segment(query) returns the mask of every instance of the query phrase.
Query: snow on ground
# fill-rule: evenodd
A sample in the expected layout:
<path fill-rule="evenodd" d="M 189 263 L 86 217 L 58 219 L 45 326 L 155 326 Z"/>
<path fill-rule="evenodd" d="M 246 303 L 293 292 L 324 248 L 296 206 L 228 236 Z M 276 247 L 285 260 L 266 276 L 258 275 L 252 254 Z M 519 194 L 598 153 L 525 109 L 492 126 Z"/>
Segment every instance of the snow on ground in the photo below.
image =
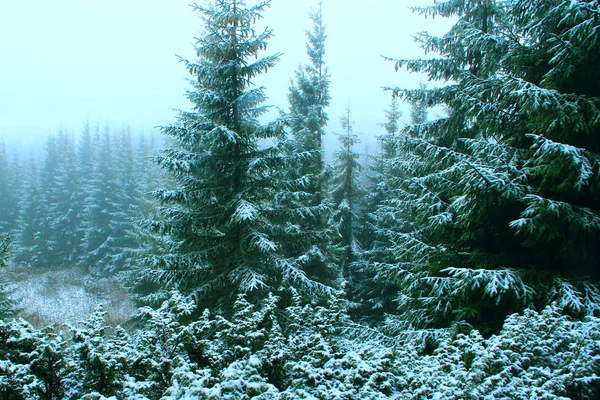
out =
<path fill-rule="evenodd" d="M 5 278 L 9 285 L 20 316 L 37 326 L 43 326 L 50 323 L 65 324 L 72 324 L 84 319 L 94 311 L 98 305 L 102 304 L 107 312 L 107 322 L 116 325 L 123 324 L 137 311 L 133 303 L 126 293 L 115 280 L 92 277 L 75 268 L 43 272 L 33 272 L 21 267 L 11 267 L 6 271 Z"/>

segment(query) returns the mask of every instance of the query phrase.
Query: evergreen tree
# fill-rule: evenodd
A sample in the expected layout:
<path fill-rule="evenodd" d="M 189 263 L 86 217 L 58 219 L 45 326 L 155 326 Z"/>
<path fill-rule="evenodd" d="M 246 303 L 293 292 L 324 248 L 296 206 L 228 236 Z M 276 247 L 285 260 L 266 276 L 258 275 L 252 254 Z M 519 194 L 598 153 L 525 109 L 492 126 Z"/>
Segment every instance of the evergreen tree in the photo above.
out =
<path fill-rule="evenodd" d="M 76 182 L 73 147 L 70 136 L 64 132 L 60 132 L 56 135 L 51 135 L 47 137 L 43 164 L 39 173 L 39 191 L 45 211 L 44 215 L 38 216 L 42 219 L 37 236 L 39 241 L 45 241 L 44 247 L 48 251 L 39 260 L 44 259 L 46 264 L 39 264 L 44 267 L 59 267 L 66 261 L 72 258 L 77 245 L 71 232 L 76 232 L 77 217 L 72 214 L 71 202 L 73 198 Z"/>
<path fill-rule="evenodd" d="M 286 218 L 289 226 L 284 244 L 285 250 L 289 257 L 300 261 L 301 267 L 309 276 L 331 285 L 337 277 L 334 257 L 330 249 L 333 233 L 327 223 L 333 211 L 325 193 L 327 181 L 330 172 L 323 159 L 323 138 L 328 120 L 326 110 L 330 101 L 329 91 L 330 77 L 324 60 L 326 35 L 321 2 L 318 10 L 309 12 L 314 27 L 306 33 L 308 39 L 306 47 L 311 64 L 301 66 L 296 75 L 288 94 L 290 107 L 286 119 L 290 129 L 291 139 L 287 146 L 287 161 L 284 182 L 292 194 L 288 200 L 287 208 L 291 211 Z"/>
<path fill-rule="evenodd" d="M 0 241 L 0 268 L 5 268 L 8 257 L 8 251 L 10 243 L 10 237 L 7 235 L 2 237 L 2 241 Z"/>
<path fill-rule="evenodd" d="M 46 155 L 50 157 L 57 157 L 45 166 L 43 172 L 44 179 L 48 179 L 49 174 L 53 174 L 53 187 L 48 187 L 44 193 L 48 207 L 48 214 L 53 246 L 51 258 L 56 265 L 69 264 L 75 264 L 80 244 L 77 235 L 81 221 L 81 217 L 75 204 L 77 198 L 79 187 L 75 147 L 72 136 L 62 130 L 53 138 L 56 153 Z"/>
<path fill-rule="evenodd" d="M 145 221 L 157 221 L 162 218 L 159 211 L 160 203 L 153 195 L 158 188 L 174 187 L 173 179 L 166 179 L 166 173 L 156 163 L 154 158 L 158 152 L 156 138 L 152 136 L 148 138 L 142 135 L 136 148 L 135 167 L 136 174 L 135 179 L 138 184 L 139 204 L 136 210 L 136 215 L 128 233 L 128 239 L 133 246 L 126 249 L 123 254 L 123 266 L 125 273 L 121 274 L 122 283 L 129 288 L 137 299 L 144 299 L 144 302 L 153 302 L 152 298 L 160 288 L 158 284 L 145 275 L 132 272 L 140 267 L 139 260 L 144 258 L 151 254 L 158 256 L 163 256 L 169 253 L 169 246 L 162 236 L 144 227 Z"/>
<path fill-rule="evenodd" d="M 75 235 L 75 239 L 78 244 L 78 248 L 76 252 L 76 258 L 78 262 L 87 257 L 84 248 L 84 241 L 86 228 L 89 224 L 88 220 L 89 214 L 85 210 L 92 188 L 94 160 L 96 156 L 94 150 L 98 145 L 93 139 L 89 121 L 84 125 L 77 141 L 76 156 L 77 182 L 78 180 L 77 191 L 72 206 L 74 211 L 80 216 L 80 221 Z"/>
<path fill-rule="evenodd" d="M 116 138 L 118 141 L 116 148 L 116 168 L 117 172 L 116 181 L 116 196 L 117 204 L 111 225 L 112 249 L 112 258 L 109 262 L 109 267 L 112 273 L 117 272 L 125 268 L 127 254 L 127 250 L 136 247 L 135 239 L 131 234 L 134 220 L 139 217 L 139 211 L 141 196 L 139 189 L 140 185 L 136 178 L 139 176 L 136 170 L 136 162 L 132 144 L 132 140 L 131 135 L 127 130 L 118 134 Z"/>
<path fill-rule="evenodd" d="M 386 121 L 380 125 L 385 129 L 385 134 L 377 138 L 380 145 L 380 152 L 376 155 L 373 166 L 373 174 L 371 178 L 373 187 L 363 202 L 363 211 L 359 236 L 364 249 L 361 259 L 361 268 L 356 270 L 357 278 L 350 290 L 352 297 L 364 304 L 369 304 L 371 309 L 358 310 L 365 314 L 379 314 L 383 311 L 389 312 L 394 310 L 395 306 L 392 301 L 397 291 L 397 286 L 376 278 L 378 273 L 378 263 L 393 260 L 394 256 L 390 252 L 389 244 L 386 236 L 388 232 L 403 229 L 404 219 L 400 217 L 401 211 L 393 202 L 393 193 L 396 187 L 399 173 L 393 162 L 402 150 L 400 138 L 402 134 L 399 120 L 402 114 L 399 109 L 397 96 L 392 96 L 389 109 L 385 113 Z"/>
<path fill-rule="evenodd" d="M 49 211 L 58 204 L 58 183 L 57 185 L 58 176 L 56 172 L 58 168 L 60 160 L 60 154 L 57 145 L 57 138 L 53 135 L 49 135 L 46 140 L 44 156 L 42 164 L 39 171 L 39 192 L 43 200 L 42 201 L 45 208 L 45 213 L 41 215 L 42 223 L 40 226 L 39 238 L 47 243 L 44 245 L 48 252 L 43 257 L 47 263 L 44 267 L 50 268 L 56 260 L 54 256 L 57 249 L 56 236 L 52 230 L 53 216 Z"/>
<path fill-rule="evenodd" d="M 157 207 L 156 201 L 152 195 L 154 191 L 161 187 L 171 185 L 166 182 L 164 171 L 155 163 L 153 158 L 159 153 L 156 134 L 148 136 L 142 133 L 138 138 L 134 151 L 134 179 L 137 183 L 139 196 L 136 219 L 142 219 L 154 213 Z"/>
<path fill-rule="evenodd" d="M 89 184 L 89 194 L 84 205 L 85 217 L 83 227 L 85 234 L 83 241 L 83 256 L 80 262 L 96 274 L 107 274 L 114 250 L 113 226 L 118 207 L 118 187 L 116 173 L 115 156 L 112 145 L 113 139 L 107 126 L 104 131 L 99 137 L 97 151 L 93 160 L 93 174 Z"/>
<path fill-rule="evenodd" d="M 359 141 L 357 136 L 353 132 L 353 123 L 349 106 L 345 114 L 340 120 L 343 131 L 338 137 L 341 144 L 341 150 L 335 153 L 334 170 L 331 195 L 334 205 L 334 212 L 332 218 L 333 224 L 339 236 L 336 245 L 342 250 L 341 261 L 341 273 L 342 279 L 349 280 L 351 276 L 350 268 L 357 259 L 360 248 L 356 235 L 358 220 L 356 213 L 359 201 L 363 193 L 358 180 L 360 165 L 358 161 L 359 155 L 352 149 Z"/>
<path fill-rule="evenodd" d="M 256 295 L 267 289 L 276 289 L 282 280 L 306 287 L 315 287 L 315 283 L 291 260 L 280 254 L 276 238 L 286 232 L 282 216 L 285 212 L 278 201 L 276 176 L 281 160 L 277 148 L 258 146 L 258 139 L 274 137 L 282 132 L 280 124 L 261 126 L 256 119 L 265 111 L 263 89 L 251 87 L 253 78 L 273 66 L 280 55 L 257 58 L 271 36 L 271 31 L 256 32 L 253 25 L 268 5 L 268 1 L 250 7 L 240 0 L 219 1 L 207 7 L 193 6 L 204 15 L 206 31 L 196 44 L 198 61 L 185 61 L 188 70 L 194 78 L 188 97 L 193 104 L 193 111 L 180 113 L 178 123 L 162 129 L 171 138 L 173 145 L 158 157 L 158 162 L 176 180 L 177 188 L 157 190 L 156 195 L 163 205 L 160 218 L 146 223 L 148 229 L 162 238 L 162 248 L 168 251 L 164 254 L 147 254 L 141 258 L 138 269 L 132 273 L 137 279 L 160 284 L 164 290 L 177 288 L 196 300 L 202 308 L 217 304 L 224 309 L 232 306 L 235 293 L 248 292 Z"/>
<path fill-rule="evenodd" d="M 17 235 L 17 249 L 15 256 L 15 261 L 29 265 L 38 268 L 48 268 L 51 263 L 50 255 L 52 250 L 49 246 L 51 234 L 48 219 L 48 206 L 45 198 L 40 189 L 40 177 L 32 156 L 29 162 L 29 172 L 26 180 L 24 193 L 25 193 L 20 205 L 20 212 L 18 220 L 19 229 Z"/>
<path fill-rule="evenodd" d="M 20 211 L 20 199 L 22 199 L 24 195 L 24 183 L 26 179 L 25 166 L 21 161 L 20 153 L 16 152 L 11 161 L 11 172 L 12 180 L 10 190 L 11 195 L 9 195 L 13 204 L 13 213 L 12 217 L 14 221 L 13 231 L 18 231 L 18 218 Z"/>
<path fill-rule="evenodd" d="M 386 122 L 381 125 L 386 129 L 386 134 L 378 138 L 381 147 L 381 151 L 376 160 L 376 184 L 372 193 L 368 196 L 361 235 L 365 245 L 364 265 L 363 270 L 364 275 L 360 286 L 361 301 L 370 303 L 376 315 L 382 316 L 381 312 L 388 313 L 393 313 L 397 305 L 394 301 L 398 293 L 397 281 L 382 279 L 382 273 L 397 262 L 394 235 L 410 233 L 411 227 L 406 214 L 406 209 L 403 205 L 398 203 L 398 190 L 401 182 L 409 177 L 402 161 L 405 157 L 407 152 L 406 141 L 406 130 L 399 125 L 400 112 L 398 108 L 398 98 L 393 95 L 389 110 L 386 113 Z M 421 101 L 413 101 L 410 105 L 410 125 L 415 126 L 425 123 L 427 119 L 427 106 Z M 421 89 L 426 89 L 426 85 L 420 84 Z"/>
<path fill-rule="evenodd" d="M 385 110 L 386 122 L 380 124 L 385 130 L 385 134 L 381 136 L 377 137 L 380 149 L 376 156 L 373 157 L 373 163 L 370 164 L 371 174 L 369 177 L 369 183 L 373 188 L 367 196 L 363 203 L 364 220 L 365 222 L 361 233 L 365 247 L 370 248 L 375 238 L 375 233 L 372 228 L 373 224 L 370 220 L 371 214 L 380 204 L 385 199 L 388 192 L 390 190 L 388 178 L 392 172 L 389 168 L 388 162 L 397 156 L 399 149 L 397 149 L 401 132 L 401 128 L 399 124 L 402 114 L 398 107 L 398 100 L 396 96 L 392 96 L 389 110 Z"/>
<path fill-rule="evenodd" d="M 597 288 L 580 280 L 587 276 L 597 280 L 598 245 L 600 230 L 597 196 L 598 181 L 597 160 L 598 109 L 597 60 L 599 42 L 593 33 L 597 26 L 598 3 L 574 3 L 560 0 L 500 2 L 482 0 L 472 2 L 452 1 L 418 9 L 423 15 L 459 18 L 457 22 L 445 36 L 438 38 L 425 33 L 417 36 L 423 48 L 440 54 L 440 58 L 428 60 L 396 60 L 396 68 L 406 66 L 410 71 L 426 73 L 430 79 L 453 82 L 439 88 L 396 91 L 405 99 L 430 106 L 442 105 L 448 114 L 433 121 L 411 126 L 407 131 L 406 152 L 393 162 L 405 172 L 395 193 L 395 205 L 402 210 L 408 230 L 388 231 L 389 247 L 394 251 L 394 261 L 380 264 L 380 275 L 403 288 L 398 297 L 399 307 L 415 326 L 443 326 L 454 320 L 464 319 L 497 330 L 507 314 L 527 307 L 558 301 L 578 315 L 597 311 Z"/>
<path fill-rule="evenodd" d="M 399 119 L 401 118 L 402 114 L 398 107 L 398 99 L 396 96 L 392 96 L 389 110 L 385 111 L 386 121 L 380 125 L 385 129 L 385 135 L 378 137 L 381 149 L 381 160 L 388 160 L 394 158 L 397 153 L 396 147 L 399 134 L 401 130 L 401 126 L 399 126 Z M 380 163 L 379 170 L 383 171 L 383 168 Z M 411 120 L 413 115 L 411 110 Z"/>
<path fill-rule="evenodd" d="M 307 39 L 306 48 L 310 61 L 310 65 L 304 65 L 296 73 L 296 78 L 289 90 L 288 99 L 291 106 L 287 117 L 290 125 L 294 151 L 307 155 L 300 160 L 296 177 L 302 177 L 307 180 L 305 191 L 310 195 L 309 204 L 320 205 L 324 199 L 322 191 L 326 177 L 323 156 L 323 138 L 328 120 L 328 116 L 325 110 L 329 105 L 330 99 L 329 91 L 330 77 L 324 59 L 326 53 L 325 46 L 326 35 L 321 2 L 318 10 L 309 12 L 313 25 L 312 31 L 306 31 Z"/>
<path fill-rule="evenodd" d="M 0 197 L 0 233 L 8 233 L 12 231 L 17 227 L 18 205 L 18 183 L 17 176 L 19 169 L 18 165 L 11 166 L 4 141 L 0 141 L 0 193 L 3 193 Z"/>

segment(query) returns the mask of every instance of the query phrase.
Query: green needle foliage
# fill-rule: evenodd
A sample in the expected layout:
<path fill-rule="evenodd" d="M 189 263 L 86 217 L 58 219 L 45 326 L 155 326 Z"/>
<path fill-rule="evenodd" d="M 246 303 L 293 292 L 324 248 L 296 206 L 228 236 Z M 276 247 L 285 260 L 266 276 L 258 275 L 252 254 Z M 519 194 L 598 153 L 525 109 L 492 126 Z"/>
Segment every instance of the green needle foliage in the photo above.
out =
<path fill-rule="evenodd" d="M 10 292 L 6 286 L 4 280 L 0 278 L 0 318 L 5 318 L 13 314 L 13 303 L 10 297 Z M 9 235 L 0 236 L 0 270 L 6 267 L 10 254 L 9 254 L 11 239 Z"/>
<path fill-rule="evenodd" d="M 406 228 L 384 231 L 393 259 L 382 259 L 378 265 L 380 276 L 401 287 L 397 305 L 415 326 L 445 326 L 452 321 L 462 319 L 497 330 L 508 313 L 557 301 L 576 315 L 598 313 L 598 287 L 582 282 L 587 277 L 597 282 L 600 243 L 599 162 L 600 107 L 598 17 L 598 2 L 451 0 L 415 10 L 424 16 L 457 18 L 457 22 L 443 38 L 421 33 L 416 38 L 424 50 L 437 56 L 426 60 L 394 60 L 397 67 L 423 73 L 443 86 L 414 90 L 394 89 L 399 96 L 411 102 L 446 108 L 446 115 L 430 122 L 412 125 L 397 143 L 404 151 L 388 162 L 390 170 L 397 169 L 397 184 L 392 197 L 376 212 L 383 221 L 390 207 L 402 210 Z"/>
<path fill-rule="evenodd" d="M 280 243 L 285 237 L 285 197 L 279 184 L 284 161 L 278 146 L 259 146 L 260 139 L 281 139 L 283 125 L 278 122 L 264 127 L 256 119 L 265 112 L 263 88 L 253 86 L 252 82 L 255 77 L 273 67 L 280 54 L 259 58 L 272 34 L 270 30 L 256 32 L 254 24 L 269 5 L 268 1 L 247 7 L 244 1 L 215 1 L 209 7 L 193 6 L 204 16 L 205 32 L 196 45 L 198 61 L 183 60 L 192 78 L 192 87 L 187 96 L 194 110 L 180 112 L 177 123 L 163 128 L 163 132 L 169 136 L 173 145 L 158 157 L 158 162 L 176 182 L 175 188 L 158 190 L 155 195 L 162 205 L 159 217 L 145 222 L 149 232 L 162 238 L 162 251 L 158 255 L 151 251 L 144 256 L 135 275 L 139 282 L 151 282 L 161 287 L 161 293 L 176 288 L 192 298 L 203 308 L 212 305 L 225 309 L 231 306 L 237 292 L 259 295 L 264 291 L 277 289 L 284 281 L 309 290 L 320 286 L 308 277 L 295 260 L 287 258 L 280 250 Z"/>
<path fill-rule="evenodd" d="M 290 198 L 290 208 L 294 210 L 288 217 L 288 240 L 287 253 L 298 260 L 308 275 L 326 284 L 333 285 L 338 277 L 338 270 L 331 247 L 333 231 L 327 224 L 333 210 L 325 191 L 331 170 L 324 160 L 323 138 L 328 120 L 327 110 L 330 100 L 329 90 L 330 78 L 324 59 L 326 36 L 321 3 L 318 10 L 309 12 L 313 25 L 312 30 L 306 32 L 307 39 L 306 48 L 310 63 L 299 67 L 288 93 L 289 110 L 285 117 L 291 134 L 286 147 L 288 159 L 285 175 L 293 194 Z"/>
<path fill-rule="evenodd" d="M 351 280 L 351 269 L 353 264 L 357 259 L 361 249 L 356 235 L 359 223 L 356 213 L 360 200 L 364 194 L 359 182 L 358 177 L 361 166 L 358 161 L 359 154 L 354 151 L 354 147 L 359 141 L 358 136 L 353 133 L 353 123 L 349 106 L 345 113 L 340 120 L 343 132 L 337 136 L 341 144 L 341 149 L 335 153 L 334 170 L 331 195 L 334 206 L 334 211 L 332 217 L 332 223 L 338 233 L 338 237 L 335 243 L 340 250 L 341 279 Z"/>

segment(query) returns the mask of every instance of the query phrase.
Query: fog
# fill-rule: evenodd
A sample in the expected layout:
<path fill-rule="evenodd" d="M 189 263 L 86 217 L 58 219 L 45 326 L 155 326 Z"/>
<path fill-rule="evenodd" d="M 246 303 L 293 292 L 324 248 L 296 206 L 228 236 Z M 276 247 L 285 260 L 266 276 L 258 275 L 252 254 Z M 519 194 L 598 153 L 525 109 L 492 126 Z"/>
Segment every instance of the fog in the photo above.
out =
<path fill-rule="evenodd" d="M 72 0 L 43 1 L 34 0 L 29 2 L 1 2 L 0 7 L 0 34 L 4 39 L 0 44 L 0 137 L 6 141 L 9 150 L 43 142 L 47 134 L 63 128 L 77 133 L 86 121 L 117 126 L 128 126 L 134 131 L 147 131 L 174 121 L 174 109 L 184 109 L 190 106 L 185 97 L 187 72 L 176 56 L 194 58 L 193 42 L 202 31 L 202 21 L 186 1 L 174 0 L 106 0 L 99 2 Z M 423 0 L 400 1 L 394 0 L 351 1 L 325 0 L 323 6 L 328 35 L 326 60 L 331 76 L 331 101 L 327 146 L 332 147 L 333 133 L 339 130 L 339 117 L 347 106 L 351 105 L 356 132 L 364 135 L 363 143 L 381 132 L 378 123 L 382 122 L 391 95 L 382 90 L 382 86 L 417 87 L 420 78 L 402 71 L 395 72 L 392 63 L 384 61 L 382 56 L 414 58 L 424 56 L 410 35 L 419 31 L 442 32 L 450 26 L 448 21 L 425 19 L 411 12 L 407 6 L 425 4 Z M 259 25 L 273 29 L 275 35 L 265 54 L 284 53 L 278 65 L 254 83 L 265 87 L 271 105 L 286 109 L 288 84 L 298 66 L 308 60 L 305 54 L 305 30 L 312 26 L 307 12 L 318 5 L 317 0 L 303 1 L 275 0 Z"/>

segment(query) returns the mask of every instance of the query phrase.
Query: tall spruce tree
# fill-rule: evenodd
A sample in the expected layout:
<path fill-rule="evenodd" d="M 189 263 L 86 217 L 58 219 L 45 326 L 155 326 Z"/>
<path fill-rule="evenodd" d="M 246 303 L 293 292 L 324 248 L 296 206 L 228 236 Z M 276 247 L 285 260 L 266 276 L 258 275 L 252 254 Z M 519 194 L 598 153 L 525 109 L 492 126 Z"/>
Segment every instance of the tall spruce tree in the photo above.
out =
<path fill-rule="evenodd" d="M 80 243 L 77 235 L 82 217 L 76 203 L 79 187 L 75 147 L 73 137 L 65 131 L 61 131 L 53 138 L 56 154 L 48 154 L 48 157 L 57 157 L 55 161 L 46 166 L 43 171 L 45 178 L 53 172 L 54 176 L 52 187 L 48 187 L 48 191 L 44 193 L 49 208 L 48 214 L 52 240 L 52 260 L 58 266 L 65 264 L 74 264 L 77 260 Z M 50 172 L 45 169 L 52 167 Z"/>
<path fill-rule="evenodd" d="M 295 151 L 305 153 L 306 157 L 302 158 L 301 163 L 297 172 L 298 176 L 304 177 L 308 180 L 306 191 L 311 195 L 310 202 L 314 204 L 321 204 L 325 198 L 322 193 L 325 177 L 325 166 L 323 158 L 323 138 L 328 120 L 326 109 L 329 105 L 330 99 L 329 91 L 330 77 L 324 59 L 325 55 L 326 27 L 323 20 L 322 4 L 320 1 L 318 10 L 308 13 L 314 24 L 312 30 L 306 32 L 308 40 L 306 44 L 307 53 L 311 64 L 302 66 L 296 73 L 296 78 L 289 90 L 288 99 L 291 106 L 288 115 Z"/>
<path fill-rule="evenodd" d="M 406 151 L 393 162 L 407 174 L 398 183 L 394 204 L 403 211 L 408 231 L 388 231 L 389 247 L 394 251 L 394 260 L 380 263 L 380 274 L 400 286 L 399 308 L 414 326 L 444 326 L 454 320 L 466 319 L 485 328 L 497 329 L 507 314 L 524 308 L 556 301 L 578 314 L 598 313 L 600 293 L 585 277 L 598 280 L 597 270 L 600 227 L 598 195 L 599 74 L 598 63 L 598 2 L 588 2 L 516 0 L 508 2 L 478 0 L 474 1 L 449 1 L 416 10 L 423 15 L 458 18 L 456 24 L 441 38 L 420 34 L 417 39 L 425 49 L 439 54 L 438 58 L 427 60 L 396 60 L 396 66 L 427 74 L 431 80 L 452 82 L 439 88 L 395 91 L 403 98 L 429 106 L 442 105 L 448 114 L 434 121 L 413 125 L 407 129 Z"/>
<path fill-rule="evenodd" d="M 16 239 L 15 261 L 21 263 L 37 268 L 46 268 L 50 266 L 50 258 L 51 250 L 49 246 L 50 229 L 48 225 L 48 206 L 45 198 L 40 189 L 40 176 L 32 156 L 28 163 L 28 170 L 24 192 L 25 194 L 21 202 L 18 223 L 19 227 Z"/>
<path fill-rule="evenodd" d="M 116 202 L 117 202 L 111 225 L 111 236 L 112 240 L 111 249 L 111 253 L 109 256 L 108 267 L 111 273 L 119 272 L 124 269 L 127 262 L 128 250 L 136 247 L 135 239 L 131 232 L 135 218 L 139 218 L 139 209 L 142 195 L 140 192 L 141 182 L 137 179 L 139 176 L 136 170 L 137 164 L 133 147 L 131 134 L 128 130 L 124 130 L 115 135 L 114 140 L 117 141 L 116 152 Z"/>
<path fill-rule="evenodd" d="M 88 257 L 86 255 L 84 241 L 86 234 L 86 230 L 89 225 L 88 220 L 89 214 L 86 210 L 86 205 L 92 189 L 92 184 L 94 176 L 94 162 L 96 155 L 94 149 L 98 147 L 98 142 L 94 141 L 89 121 L 87 121 L 84 125 L 78 138 L 76 151 L 77 187 L 76 195 L 74 197 L 72 206 L 75 212 L 80 216 L 80 220 L 75 237 L 78 244 L 78 249 L 76 253 L 76 259 L 80 262 Z M 99 127 L 95 128 L 98 132 Z M 98 139 L 99 133 L 96 137 Z"/>
<path fill-rule="evenodd" d="M 360 165 L 358 161 L 359 155 L 353 149 L 359 141 L 358 136 L 353 133 L 353 124 L 350 107 L 348 107 L 345 114 L 339 119 L 344 133 L 337 134 L 342 148 L 335 153 L 334 170 L 331 195 L 334 206 L 334 211 L 332 217 L 333 224 L 338 234 L 338 239 L 336 243 L 340 250 L 341 277 L 345 280 L 351 280 L 351 268 L 361 250 L 356 235 L 358 223 L 356 212 L 363 192 L 359 184 L 359 173 Z"/>
<path fill-rule="evenodd" d="M 108 125 L 102 133 L 97 132 L 97 149 L 92 160 L 92 175 L 88 187 L 89 193 L 84 204 L 84 220 L 82 224 L 82 229 L 84 233 L 82 249 L 83 253 L 79 262 L 94 274 L 107 275 L 110 271 L 110 265 L 115 249 L 113 233 L 115 215 L 118 210 L 118 188 L 113 139 Z"/>
<path fill-rule="evenodd" d="M 60 170 L 62 160 L 61 153 L 61 143 L 60 138 L 56 135 L 52 134 L 47 137 L 45 147 L 43 162 L 39 171 L 39 194 L 42 198 L 41 203 L 45 211 L 39 216 L 41 222 L 38 228 L 39 230 L 36 235 L 40 246 L 45 249 L 45 254 L 40 254 L 39 260 L 45 260 L 45 264 L 39 263 L 37 265 L 47 268 L 57 267 L 60 261 L 57 255 L 59 248 L 58 237 L 57 232 L 54 228 L 55 219 L 60 217 L 59 212 L 54 210 L 61 207 L 62 195 L 60 185 L 62 177 L 56 172 Z"/>
<path fill-rule="evenodd" d="M 3 195 L 0 201 L 0 233 L 6 233 L 13 228 L 10 221 L 12 218 L 12 203 L 9 196 L 5 196 L 10 194 L 10 175 L 8 157 L 6 151 L 5 141 L 0 141 L 0 191 Z"/>
<path fill-rule="evenodd" d="M 286 186 L 293 194 L 288 200 L 290 212 L 287 218 L 289 225 L 284 246 L 287 255 L 300 261 L 302 269 L 310 276 L 322 282 L 334 284 L 338 276 L 334 255 L 330 250 L 333 233 L 328 224 L 332 209 L 325 191 L 330 170 L 324 161 L 323 138 L 328 120 L 326 109 L 329 105 L 330 99 L 329 91 L 330 77 L 324 60 L 325 54 L 326 29 L 323 19 L 322 5 L 320 2 L 318 10 L 308 13 L 313 23 L 312 30 L 306 32 L 307 37 L 306 48 L 310 63 L 299 68 L 288 94 L 288 99 L 290 106 L 286 119 L 290 129 L 291 139 L 287 145 Z"/>
<path fill-rule="evenodd" d="M 17 165 L 11 165 L 4 141 L 0 141 L 0 193 L 3 193 L 0 197 L 0 234 L 10 232 L 17 228 L 18 206 L 18 183 L 16 176 L 19 170 Z"/>
<path fill-rule="evenodd" d="M 365 198 L 363 205 L 359 238 L 364 249 L 361 259 L 360 268 L 356 270 L 357 278 L 354 285 L 351 289 L 351 293 L 355 300 L 365 305 L 359 312 L 372 316 L 376 315 L 381 317 L 383 312 L 389 312 L 394 310 L 393 298 L 397 292 L 397 286 L 376 278 L 378 274 L 378 265 L 385 260 L 389 261 L 395 258 L 390 252 L 389 243 L 386 236 L 388 232 L 403 229 L 398 223 L 403 224 L 403 218 L 398 217 L 403 211 L 393 203 L 394 197 L 393 193 L 397 186 L 398 171 L 393 162 L 402 150 L 400 137 L 403 133 L 399 118 L 402 116 L 396 96 L 392 96 L 389 109 L 385 111 L 386 121 L 380 125 L 385 129 L 385 134 L 378 137 L 380 150 L 374 159 L 373 168 L 371 179 L 372 189 Z"/>
<path fill-rule="evenodd" d="M 184 61 L 191 76 L 193 88 L 187 96 L 193 105 L 193 111 L 180 111 L 178 123 L 162 128 L 174 145 L 158 156 L 158 162 L 176 181 L 176 188 L 157 190 L 156 195 L 162 204 L 159 218 L 145 223 L 150 232 L 161 237 L 164 254 L 146 254 L 132 275 L 140 282 L 155 282 L 165 290 L 176 288 L 195 299 L 200 308 L 216 306 L 226 310 L 231 307 L 236 293 L 245 292 L 256 295 L 266 290 L 276 290 L 283 281 L 306 287 L 315 285 L 295 263 L 280 254 L 276 238 L 286 231 L 280 217 L 285 211 L 278 207 L 277 185 L 273 180 L 281 158 L 276 147 L 259 147 L 258 140 L 273 137 L 283 133 L 281 123 L 262 127 L 256 119 L 265 111 L 263 89 L 252 86 L 252 79 L 273 66 L 280 55 L 258 57 L 272 34 L 269 29 L 258 33 L 253 26 L 269 3 L 268 0 L 249 7 L 241 0 L 219 0 L 205 7 L 194 5 L 194 9 L 202 13 L 206 25 L 204 33 L 196 45 L 198 61 Z"/>
<path fill-rule="evenodd" d="M 151 231 L 144 226 L 149 221 L 157 221 L 162 218 L 159 208 L 160 204 L 154 195 L 156 190 L 171 186 L 173 179 L 165 179 L 166 172 L 157 165 L 154 158 L 159 152 L 155 135 L 148 136 L 141 135 L 135 150 L 135 168 L 136 174 L 135 179 L 138 185 L 139 200 L 134 219 L 127 236 L 133 246 L 123 251 L 123 268 L 126 272 L 121 275 L 123 284 L 132 290 L 134 297 L 139 298 L 152 297 L 160 289 L 158 284 L 152 280 L 150 276 L 135 273 L 140 267 L 140 260 L 144 259 L 150 254 L 161 256 L 169 253 L 169 245 L 160 234 Z"/>
<path fill-rule="evenodd" d="M 403 162 L 407 153 L 407 133 L 405 127 L 400 126 L 399 121 L 401 114 L 398 108 L 398 98 L 393 95 L 390 107 L 386 112 L 386 122 L 381 125 L 386 129 L 386 134 L 379 137 L 381 151 L 376 160 L 377 173 L 376 177 L 377 181 L 375 188 L 368 198 L 368 208 L 363 215 L 363 237 L 366 233 L 369 237 L 364 239 L 366 246 L 364 259 L 365 263 L 364 268 L 368 276 L 360 281 L 369 289 L 363 299 L 372 305 L 378 316 L 382 316 L 381 312 L 388 313 L 393 313 L 397 305 L 394 301 L 398 293 L 397 283 L 391 280 L 381 279 L 382 271 L 386 271 L 389 265 L 394 265 L 397 261 L 395 243 L 395 236 L 410 232 L 411 226 L 406 214 L 406 209 L 403 205 L 398 203 L 398 191 L 401 183 L 409 176 Z M 409 121 L 413 127 L 427 122 L 428 109 L 422 101 L 414 101 L 410 104 Z M 421 89 L 426 89 L 426 85 L 420 84 Z"/>
<path fill-rule="evenodd" d="M 388 160 L 394 158 L 397 153 L 396 147 L 399 135 L 401 131 L 400 120 L 402 113 L 399 109 L 398 100 L 397 96 L 392 96 L 389 109 L 385 113 L 386 121 L 380 125 L 385 129 L 385 135 L 378 137 L 381 150 L 380 157 L 383 160 Z M 379 168 L 381 171 L 383 167 L 379 162 Z"/>

